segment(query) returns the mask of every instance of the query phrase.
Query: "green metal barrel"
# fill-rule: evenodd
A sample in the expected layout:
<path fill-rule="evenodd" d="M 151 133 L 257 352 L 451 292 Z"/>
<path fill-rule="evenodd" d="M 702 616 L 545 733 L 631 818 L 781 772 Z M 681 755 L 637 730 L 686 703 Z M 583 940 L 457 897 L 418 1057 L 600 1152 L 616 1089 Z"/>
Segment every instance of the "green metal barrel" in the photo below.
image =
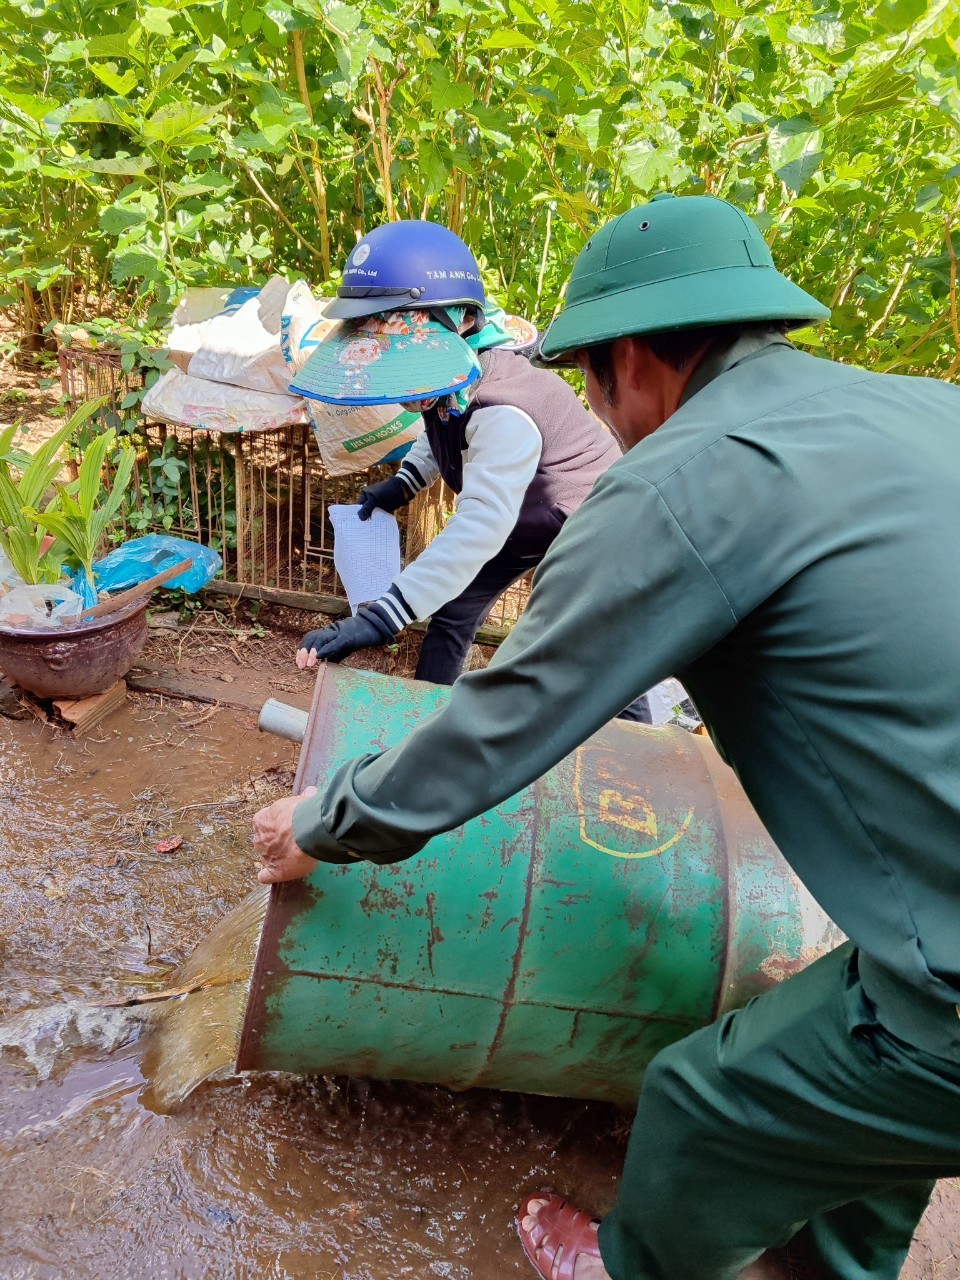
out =
<path fill-rule="evenodd" d="M 392 866 L 320 866 L 308 880 L 275 886 L 260 941 L 238 1054 L 237 1069 L 352 1074 L 633 1102 L 645 1066 L 659 1049 L 812 961 L 841 938 L 776 851 L 730 771 L 708 740 L 671 727 L 655 729 L 615 720 L 528 789 L 450 834 L 435 838 L 418 857 Z M 321 669 L 295 787 L 323 786 L 336 768 L 358 754 L 395 745 L 448 696 L 444 688 L 327 665 Z"/>

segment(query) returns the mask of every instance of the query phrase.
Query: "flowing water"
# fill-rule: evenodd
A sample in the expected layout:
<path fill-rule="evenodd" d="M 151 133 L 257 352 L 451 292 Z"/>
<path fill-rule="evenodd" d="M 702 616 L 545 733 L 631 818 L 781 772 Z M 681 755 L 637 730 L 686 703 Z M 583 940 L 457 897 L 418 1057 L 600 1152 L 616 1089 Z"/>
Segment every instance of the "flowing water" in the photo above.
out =
<path fill-rule="evenodd" d="M 203 940 L 180 971 L 172 994 L 158 993 L 164 1000 L 151 1007 L 150 1023 L 143 1054 L 144 1070 L 149 1082 L 141 1097 L 145 1104 L 165 1114 L 180 1106 L 203 1081 L 228 1077 L 236 1060 L 256 951 L 270 896 L 268 886 L 258 886 Z"/>
<path fill-rule="evenodd" d="M 479 1091 L 456 1095 L 439 1088 L 344 1079 L 266 1076 L 208 1082 L 171 1113 L 163 1113 L 200 1076 L 228 1068 L 266 895 L 256 889 L 249 823 L 251 811 L 290 786 L 294 747 L 256 734 L 253 718 L 222 711 L 198 730 L 189 728 L 197 710 L 146 703 L 117 712 L 93 738 L 78 742 L 35 722 L 0 722 L 0 1280 L 386 1280 L 406 1276 L 483 1280 L 528 1273 L 511 1225 L 519 1193 L 548 1184 L 574 1193 L 600 1212 L 612 1202 L 627 1127 L 610 1107 Z M 149 999 L 182 987 L 199 988 L 179 999 Z M 182 847 L 164 854 L 154 846 L 181 835 Z M 166 1063 L 162 1080 L 149 1079 L 159 1061 Z M 132 996 L 146 1001 L 130 1007 L 116 1005 Z"/>

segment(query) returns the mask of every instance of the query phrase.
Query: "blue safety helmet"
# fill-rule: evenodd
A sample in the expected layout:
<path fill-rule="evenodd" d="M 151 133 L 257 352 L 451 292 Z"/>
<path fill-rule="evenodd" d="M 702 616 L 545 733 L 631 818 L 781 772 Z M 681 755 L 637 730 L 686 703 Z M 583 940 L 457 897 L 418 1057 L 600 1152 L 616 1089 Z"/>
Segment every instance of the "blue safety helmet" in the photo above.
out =
<path fill-rule="evenodd" d="M 466 306 L 477 311 L 482 324 L 485 296 L 478 263 L 463 241 L 445 226 L 423 220 L 409 220 L 388 223 L 377 228 L 361 239 L 348 257 L 336 298 L 325 309 L 325 317 L 351 319 L 394 310 L 444 308 L 448 306 Z"/>

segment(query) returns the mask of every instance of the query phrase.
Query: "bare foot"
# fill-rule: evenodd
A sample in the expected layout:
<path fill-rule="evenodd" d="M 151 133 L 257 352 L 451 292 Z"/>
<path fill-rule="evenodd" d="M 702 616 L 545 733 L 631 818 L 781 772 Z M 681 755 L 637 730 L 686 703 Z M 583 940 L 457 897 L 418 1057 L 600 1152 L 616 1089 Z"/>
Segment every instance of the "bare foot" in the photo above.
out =
<path fill-rule="evenodd" d="M 579 1239 L 575 1242 L 557 1242 L 554 1238 L 557 1228 L 540 1222 L 540 1215 L 545 1207 L 550 1206 L 552 1213 L 557 1213 L 557 1205 L 565 1205 L 558 1197 L 530 1198 L 523 1207 L 524 1211 L 517 1221 L 529 1257 L 545 1280 L 554 1280 L 558 1275 L 567 1249 L 575 1248 L 574 1280 L 611 1280 L 601 1260 L 597 1239 L 598 1222 L 586 1221 L 586 1215 L 578 1215 L 584 1220 L 577 1225 Z M 541 1256 L 536 1258 L 530 1254 L 530 1245 L 540 1249 Z M 568 1215 L 578 1213 L 568 1206 L 564 1206 Z"/>

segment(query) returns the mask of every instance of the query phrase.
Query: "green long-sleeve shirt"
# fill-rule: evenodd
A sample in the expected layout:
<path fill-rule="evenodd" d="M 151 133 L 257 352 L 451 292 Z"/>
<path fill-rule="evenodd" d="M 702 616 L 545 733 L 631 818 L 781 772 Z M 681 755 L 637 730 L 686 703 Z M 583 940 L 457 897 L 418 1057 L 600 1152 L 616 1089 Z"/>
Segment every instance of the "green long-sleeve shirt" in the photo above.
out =
<path fill-rule="evenodd" d="M 744 339 L 700 365 L 675 416 L 609 470 L 565 527 L 539 569 L 527 610 L 488 668 L 458 680 L 448 703 L 393 750 L 355 760 L 339 771 L 329 789 L 296 809 L 294 835 L 303 850 L 324 861 L 347 862 L 351 853 L 383 863 L 411 856 L 430 838 L 491 807 L 536 779 L 643 691 L 671 673 L 683 681 L 774 840 L 820 903 L 865 953 L 862 980 L 881 1007 L 900 1007 L 890 1026 L 906 1035 L 912 1001 L 936 1012 L 960 1000 L 960 390 L 935 380 L 879 375 L 809 356 L 773 335 Z"/>

